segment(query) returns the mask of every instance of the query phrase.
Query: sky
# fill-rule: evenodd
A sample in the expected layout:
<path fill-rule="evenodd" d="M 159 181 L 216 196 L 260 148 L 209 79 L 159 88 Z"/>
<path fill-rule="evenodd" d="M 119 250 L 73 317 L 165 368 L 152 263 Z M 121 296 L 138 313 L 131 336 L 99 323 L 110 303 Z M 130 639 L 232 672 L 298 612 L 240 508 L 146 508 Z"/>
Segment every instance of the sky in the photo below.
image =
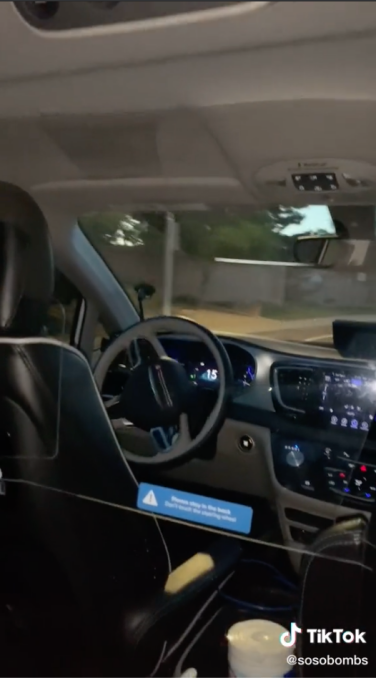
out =
<path fill-rule="evenodd" d="M 326 230 L 330 233 L 334 233 L 335 231 L 331 216 L 327 206 L 310 206 L 298 210 L 302 214 L 304 214 L 304 220 L 298 225 L 291 225 L 286 227 L 283 231 L 283 235 L 294 236 L 314 232 L 320 230 Z"/>

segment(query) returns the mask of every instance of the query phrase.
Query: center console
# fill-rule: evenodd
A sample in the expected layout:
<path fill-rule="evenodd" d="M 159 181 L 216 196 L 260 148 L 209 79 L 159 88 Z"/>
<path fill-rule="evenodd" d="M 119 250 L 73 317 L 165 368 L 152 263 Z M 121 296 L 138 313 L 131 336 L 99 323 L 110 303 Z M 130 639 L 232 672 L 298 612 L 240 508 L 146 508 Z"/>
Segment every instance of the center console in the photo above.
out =
<path fill-rule="evenodd" d="M 374 370 L 356 364 L 327 362 L 307 363 L 301 362 L 297 364 L 274 364 L 271 375 L 273 397 L 276 410 L 291 419 L 291 431 L 295 430 L 293 422 L 299 423 L 300 432 L 307 430 L 307 435 L 296 438 L 275 431 L 272 436 L 272 450 L 275 475 L 281 485 L 294 492 L 334 504 L 368 507 L 376 502 L 376 441 L 374 420 L 376 409 L 376 375 Z"/>
<path fill-rule="evenodd" d="M 362 449 L 356 449 L 349 445 L 345 448 L 314 441 L 289 439 L 275 434 L 272 438 L 272 449 L 275 474 L 278 481 L 281 485 L 294 492 L 332 503 L 351 503 L 355 501 L 367 504 L 376 503 L 376 453 Z"/>

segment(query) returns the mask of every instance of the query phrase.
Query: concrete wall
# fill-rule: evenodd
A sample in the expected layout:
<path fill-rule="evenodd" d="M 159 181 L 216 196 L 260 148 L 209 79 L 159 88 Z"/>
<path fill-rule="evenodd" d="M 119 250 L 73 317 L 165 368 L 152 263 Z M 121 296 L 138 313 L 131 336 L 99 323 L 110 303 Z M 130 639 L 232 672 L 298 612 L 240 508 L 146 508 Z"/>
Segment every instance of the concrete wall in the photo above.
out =
<path fill-rule="evenodd" d="M 367 276 L 354 272 L 344 272 L 332 270 L 317 270 L 301 268 L 289 268 L 287 278 L 285 290 L 285 298 L 286 302 L 300 303 L 304 301 L 313 305 L 329 307 L 372 307 L 376 308 L 376 276 L 367 274 Z"/>
<path fill-rule="evenodd" d="M 328 270 L 315 270 L 306 268 L 263 265 L 254 265 L 207 262 L 189 257 L 180 251 L 175 254 L 174 299 L 183 306 L 212 304 L 245 309 L 264 303 L 270 303 L 281 306 L 290 303 L 304 303 L 329 307 L 376 307 L 376 276 L 368 274 L 366 278 L 361 274 Z M 153 284 L 161 294 L 163 289 L 163 249 L 152 253 L 141 247 L 129 248 L 125 247 L 103 246 L 100 251 L 123 285 L 131 286 L 142 281 Z"/>

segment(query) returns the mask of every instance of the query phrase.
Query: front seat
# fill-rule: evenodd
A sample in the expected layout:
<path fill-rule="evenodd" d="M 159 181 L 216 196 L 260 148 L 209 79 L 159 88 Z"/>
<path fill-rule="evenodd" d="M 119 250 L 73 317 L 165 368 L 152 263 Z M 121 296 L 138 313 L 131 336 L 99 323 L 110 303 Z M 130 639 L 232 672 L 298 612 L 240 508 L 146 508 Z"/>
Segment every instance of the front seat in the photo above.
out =
<path fill-rule="evenodd" d="M 196 557 L 172 575 L 174 586 L 169 586 L 168 554 L 157 520 L 136 511 L 137 482 L 131 469 L 123 457 L 94 381 L 88 362 L 80 352 L 68 346 L 40 336 L 53 289 L 53 262 L 47 225 L 41 210 L 29 195 L 13 185 L 0 183 L 0 463 L 6 493 L 0 496 L 0 535 L 3 543 L 0 561 L 1 584 L 0 601 L 10 623 L 4 625 L 2 675 L 148 675 L 159 658 L 169 628 L 174 625 L 174 615 L 182 616 L 187 605 L 218 585 L 233 568 L 242 552 L 236 542 L 218 541 L 209 549 L 208 558 Z M 16 664 L 22 654 L 23 664 Z"/>
<path fill-rule="evenodd" d="M 298 665 L 298 675 L 315 678 L 331 676 L 360 678 L 360 676 L 374 676 L 376 664 L 375 640 L 376 626 L 374 611 L 376 578 L 375 565 L 375 549 L 372 538 L 374 517 L 370 522 L 362 515 L 352 515 L 334 524 L 319 534 L 309 548 L 310 552 L 302 559 L 300 583 L 300 609 L 297 622 L 302 631 L 302 635 L 298 635 L 297 654 L 306 663 Z M 367 642 L 338 642 L 333 630 L 340 629 L 356 634 L 356 630 L 364 634 L 363 639 Z M 307 630 L 324 630 L 330 633 L 326 638 L 316 632 L 310 634 Z"/>

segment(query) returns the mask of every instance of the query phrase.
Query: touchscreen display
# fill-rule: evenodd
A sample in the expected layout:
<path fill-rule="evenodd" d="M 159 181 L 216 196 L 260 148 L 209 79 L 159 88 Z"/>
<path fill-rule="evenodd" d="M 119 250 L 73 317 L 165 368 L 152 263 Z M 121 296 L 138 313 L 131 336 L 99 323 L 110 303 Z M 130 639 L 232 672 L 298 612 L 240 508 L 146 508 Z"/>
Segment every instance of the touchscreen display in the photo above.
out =
<path fill-rule="evenodd" d="M 367 432 L 376 413 L 376 379 L 373 372 L 351 368 L 351 370 L 341 369 L 324 369 L 323 374 L 323 381 L 321 385 L 319 410 L 326 415 L 329 425 L 351 430 Z"/>

